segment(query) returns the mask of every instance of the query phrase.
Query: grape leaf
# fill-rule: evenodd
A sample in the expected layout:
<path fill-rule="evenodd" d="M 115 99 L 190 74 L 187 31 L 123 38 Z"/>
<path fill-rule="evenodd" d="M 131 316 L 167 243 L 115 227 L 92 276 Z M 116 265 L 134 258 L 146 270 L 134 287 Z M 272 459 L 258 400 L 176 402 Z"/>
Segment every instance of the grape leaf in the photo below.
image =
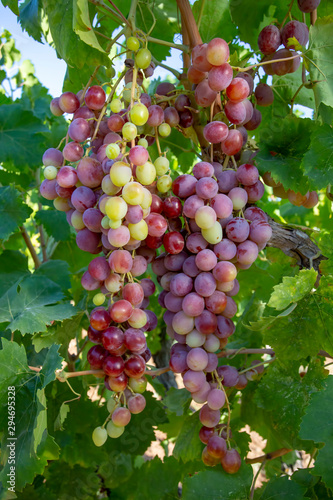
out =
<path fill-rule="evenodd" d="M 29 274 L 27 257 L 18 251 L 6 250 L 0 255 L 0 297 L 15 283 L 22 279 L 25 276 Z"/>
<path fill-rule="evenodd" d="M 323 480 L 327 486 L 333 490 L 333 467 L 331 458 L 333 447 L 333 420 L 332 416 L 333 394 L 333 376 L 330 375 L 327 379 L 325 389 L 318 393 L 312 395 L 310 403 L 302 420 L 299 435 L 301 439 L 314 441 L 316 443 L 324 443 L 324 447 L 319 450 L 315 463 L 315 467 L 310 471 L 315 475 L 321 475 Z"/>
<path fill-rule="evenodd" d="M 43 6 L 48 18 L 50 31 L 58 53 L 60 57 L 64 59 L 67 63 L 80 69 L 86 64 L 91 64 L 95 66 L 101 64 L 108 65 L 109 58 L 100 51 L 84 43 L 73 30 L 72 22 L 73 18 L 73 0 L 43 0 Z"/>
<path fill-rule="evenodd" d="M 278 358 L 285 362 L 299 359 L 314 355 L 321 349 L 333 353 L 333 321 L 331 303 L 332 305 L 333 295 L 332 278 L 323 276 L 320 281 L 318 289 L 307 294 L 299 301 L 296 308 L 294 303 L 288 310 L 293 309 L 285 316 L 286 310 L 275 317 L 264 317 L 258 322 L 251 325 L 251 328 L 259 329 L 263 330 L 264 342 L 273 348 Z"/>
<path fill-rule="evenodd" d="M 83 42 L 92 47 L 104 53 L 105 53 L 104 49 L 101 46 L 98 41 L 91 24 L 88 4 L 88 0 L 75 0 L 73 3 L 73 28 L 74 32 L 78 35 Z"/>
<path fill-rule="evenodd" d="M 64 260 L 69 263 L 71 273 L 75 274 L 76 273 L 86 267 L 90 263 L 91 259 L 91 255 L 87 252 L 83 252 L 79 249 L 75 243 L 75 238 L 71 238 L 69 241 L 61 242 L 58 244 L 52 256 L 52 259 L 59 260 Z"/>
<path fill-rule="evenodd" d="M 74 307 L 68 303 L 63 303 L 57 304 L 63 297 L 60 287 L 55 283 L 45 277 L 32 275 L 23 279 L 18 285 L 10 288 L 0 299 L 0 322 L 8 322 L 8 328 L 13 332 L 19 329 L 22 335 L 28 333 L 43 332 L 47 331 L 47 327 L 52 321 L 65 319 L 74 315 L 76 311 Z"/>
<path fill-rule="evenodd" d="M 260 381 L 256 390 L 253 403 L 265 411 L 265 418 L 267 422 L 278 435 L 281 440 L 279 445 L 294 449 L 301 445 L 298 439 L 298 434 L 300 423 L 306 407 L 309 403 L 311 394 L 323 389 L 323 382 L 327 376 L 327 372 L 317 363 L 313 360 L 309 365 L 306 373 L 302 378 L 299 373 L 299 362 L 294 362 L 285 367 L 280 363 L 278 358 L 268 369 Z"/>
<path fill-rule="evenodd" d="M 13 13 L 18 16 L 19 15 L 18 0 L 1 0 L 2 4 L 6 7 L 8 6 Z"/>
<path fill-rule="evenodd" d="M 283 75 L 283 77 L 279 76 L 273 76 L 273 85 L 272 89 L 275 95 L 275 100 L 279 99 L 286 104 L 290 103 L 291 100 L 295 95 L 299 88 L 301 84 L 302 74 L 302 66 L 296 72 L 289 74 Z M 314 109 L 315 107 L 315 102 L 313 92 L 311 89 L 308 89 L 303 86 L 296 96 L 295 101 L 294 99 L 295 104 L 300 104 L 309 108 Z M 260 107 L 260 110 L 262 113 L 264 107 Z M 268 108 L 264 108 L 266 112 Z M 262 123 L 266 123 L 263 119 Z"/>
<path fill-rule="evenodd" d="M 52 462 L 45 471 L 45 481 L 37 490 L 37 495 L 36 500 L 39 499 L 39 494 L 43 498 L 43 492 L 45 488 L 48 493 L 45 499 L 56 500 L 65 499 L 70 497 L 74 500 L 95 500 L 97 493 L 101 487 L 101 479 L 96 473 L 94 468 L 84 468 L 77 465 L 73 467 L 69 467 L 65 461 L 61 460 Z"/>
<path fill-rule="evenodd" d="M 41 13 L 41 6 L 39 0 L 25 0 L 20 6 L 20 11 L 18 15 L 18 19 L 20 23 L 23 30 L 27 31 L 27 33 L 37 41 L 40 42 L 42 41 Z"/>
<path fill-rule="evenodd" d="M 0 141 L 1 159 L 5 164 L 8 163 L 13 169 L 21 171 L 27 167 L 36 169 L 40 164 L 42 156 L 45 150 L 45 133 L 49 133 L 47 127 L 35 116 L 31 112 L 24 110 L 18 101 L 12 104 L 5 104 L 0 107 Z"/>
<path fill-rule="evenodd" d="M 277 478 L 270 481 L 265 488 L 263 494 L 259 498 L 259 500 L 279 500 L 283 499 L 294 500 L 303 500 L 307 488 L 291 480 L 290 480 L 288 476 Z"/>
<path fill-rule="evenodd" d="M 180 389 L 172 387 L 168 391 L 166 395 L 163 399 L 163 402 L 170 412 L 174 413 L 178 416 L 183 415 L 188 408 L 192 399 L 190 393 L 184 388 Z"/>
<path fill-rule="evenodd" d="M 64 292 L 68 292 L 68 289 L 71 287 L 70 278 L 69 266 L 67 262 L 59 260 L 52 260 L 43 263 L 34 273 L 35 276 L 44 276 L 60 286 Z"/>
<path fill-rule="evenodd" d="M 212 0 L 206 4 L 204 0 L 197 0 L 193 5 L 192 10 L 197 23 L 200 16 L 201 19 L 199 31 L 203 41 L 207 43 L 215 37 L 220 37 L 222 32 L 224 40 L 233 40 L 237 34 L 237 28 L 231 19 L 229 7 L 229 2 L 226 0 Z M 212 17 L 212 11 L 214 14 Z"/>
<path fill-rule="evenodd" d="M 85 312 L 81 312 L 70 319 L 65 320 L 60 324 L 53 325 L 48 328 L 46 332 L 34 335 L 33 340 L 33 344 L 37 352 L 39 352 L 44 348 L 52 346 L 54 344 L 60 345 L 61 352 L 65 354 L 68 347 L 69 342 L 82 330 L 82 326 L 80 327 L 81 322 Z"/>
<path fill-rule="evenodd" d="M 203 447 L 201 442 L 199 438 L 199 432 L 202 425 L 199 419 L 199 412 L 196 412 L 190 416 L 184 418 L 182 427 L 180 432 L 177 438 L 173 454 L 176 459 L 181 460 L 185 463 L 200 458 Z"/>
<path fill-rule="evenodd" d="M 305 53 L 309 61 L 308 61 L 310 76 L 312 82 L 319 82 L 314 85 L 314 92 L 317 110 L 321 102 L 333 108 L 333 61 L 332 57 L 333 51 L 332 31 L 333 27 L 333 17 L 331 14 L 330 16 L 319 18 L 316 22 L 310 29 L 309 49 Z M 310 63 L 312 60 L 315 64 Z"/>
<path fill-rule="evenodd" d="M 15 441 L 16 449 L 16 487 L 19 492 L 26 483 L 31 483 L 36 474 L 41 474 L 47 464 L 47 460 L 53 460 L 58 458 L 58 447 L 52 438 L 46 432 L 46 418 L 40 419 L 40 413 L 46 410 L 43 404 L 45 400 L 44 389 L 55 377 L 54 371 L 61 365 L 61 359 L 54 348 L 49 351 L 41 372 L 37 373 L 31 371 L 28 366 L 24 347 L 12 342 L 2 339 L 3 348 L 0 352 L 0 385 L 2 389 L 0 393 L 0 403 L 3 408 L 7 405 L 8 397 L 8 387 L 15 386 L 15 436 L 20 438 Z M 2 459 L 4 467 L 0 473 L 0 479 L 5 483 L 9 469 L 7 445 L 10 437 L 7 430 L 3 436 L 4 453 Z M 8 429 L 7 420 L 7 412 L 3 411 L 0 418 L 2 429 Z M 35 443 L 36 439 L 38 444 L 37 453 Z"/>
<path fill-rule="evenodd" d="M 275 181 L 282 183 L 285 189 L 291 189 L 297 192 L 304 194 L 308 191 L 308 180 L 301 165 L 303 157 L 310 145 L 311 135 L 314 125 L 310 119 L 302 119 L 290 115 L 282 119 L 271 121 L 261 133 L 259 143 L 260 150 L 256 156 L 256 160 L 258 168 L 261 174 L 269 171 Z"/>
<path fill-rule="evenodd" d="M 304 170 L 310 181 L 312 189 L 319 189 L 326 188 L 326 186 L 332 182 L 333 176 L 333 134 L 332 127 L 324 123 L 321 127 L 317 127 L 312 134 L 310 147 L 306 153 L 303 160 Z"/>
<path fill-rule="evenodd" d="M 24 203 L 18 190 L 11 186 L 0 187 L 0 238 L 6 240 L 13 232 L 17 230 L 17 226 L 22 225 L 30 215 L 32 212 L 31 208 Z M 0 108 L 0 115 L 1 113 L 1 106 Z"/>
<path fill-rule="evenodd" d="M 70 227 L 66 220 L 66 214 L 63 212 L 51 209 L 52 210 L 42 210 L 38 211 L 35 215 L 35 219 L 37 223 L 43 225 L 48 235 L 53 237 L 57 241 L 67 241 L 70 237 Z"/>
<path fill-rule="evenodd" d="M 183 489 L 182 496 L 183 500 L 208 500 L 220 500 L 223 498 L 230 500 L 242 500 L 247 499 L 251 485 L 253 474 L 251 466 L 247 465 L 243 462 L 240 470 L 235 474 L 228 474 L 219 467 L 218 470 L 208 470 L 200 471 L 191 477 L 186 477 L 183 482 Z"/>
<path fill-rule="evenodd" d="M 299 271 L 298 275 L 294 277 L 284 277 L 282 283 L 274 286 L 274 290 L 267 305 L 278 310 L 281 310 L 287 307 L 290 303 L 294 303 L 301 299 L 312 290 L 317 278 L 317 273 L 313 268 L 310 270 L 303 270 Z"/>

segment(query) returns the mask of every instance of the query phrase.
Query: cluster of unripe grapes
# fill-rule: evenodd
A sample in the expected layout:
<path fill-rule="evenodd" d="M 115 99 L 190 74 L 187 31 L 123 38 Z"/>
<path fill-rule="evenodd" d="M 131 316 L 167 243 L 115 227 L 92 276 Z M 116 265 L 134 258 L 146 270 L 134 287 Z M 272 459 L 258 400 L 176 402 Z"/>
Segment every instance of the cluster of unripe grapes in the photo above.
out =
<path fill-rule="evenodd" d="M 318 203 L 319 199 L 318 195 L 316 191 L 309 191 L 303 195 L 303 194 L 289 190 L 285 190 L 282 184 L 275 182 L 270 173 L 271 172 L 266 172 L 263 176 L 263 180 L 266 185 L 272 187 L 274 196 L 283 199 L 287 199 L 295 206 L 302 206 L 308 209 L 314 208 Z"/>
<path fill-rule="evenodd" d="M 169 336 L 177 342 L 171 348 L 170 367 L 173 372 L 182 374 L 184 386 L 190 391 L 194 401 L 203 405 L 200 411 L 200 420 L 204 427 L 201 434 L 212 437 L 211 441 L 203 441 L 207 446 L 203 452 L 203 461 L 208 465 L 215 465 L 220 461 L 227 472 L 236 472 L 240 466 L 240 458 L 237 450 L 227 450 L 227 443 L 218 431 L 222 429 L 220 424 L 221 412 L 226 402 L 225 388 L 243 389 L 247 383 L 246 375 L 229 366 L 218 366 L 218 353 L 225 348 L 229 338 L 236 330 L 232 320 L 238 309 L 233 297 L 240 291 L 237 276 L 238 270 L 249 268 L 258 256 L 259 251 L 265 247 L 272 234 L 267 215 L 259 208 L 251 205 L 262 197 L 264 190 L 257 168 L 250 164 L 240 165 L 237 170 L 223 169 L 220 163 L 199 162 L 193 168 L 192 175 L 181 175 L 173 182 L 173 193 L 183 201 L 182 213 L 185 226 L 178 234 L 180 243 L 177 249 L 160 254 L 152 263 L 152 268 L 163 290 L 159 297 L 159 304 L 167 309 L 164 318 Z"/>

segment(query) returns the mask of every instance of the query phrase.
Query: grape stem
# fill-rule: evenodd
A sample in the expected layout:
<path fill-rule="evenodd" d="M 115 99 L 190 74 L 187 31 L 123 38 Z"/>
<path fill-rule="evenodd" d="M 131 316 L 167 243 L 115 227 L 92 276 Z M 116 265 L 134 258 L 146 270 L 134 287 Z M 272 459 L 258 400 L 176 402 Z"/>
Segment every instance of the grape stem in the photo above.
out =
<path fill-rule="evenodd" d="M 240 371 L 239 370 L 239 375 L 243 374 L 249 371 L 253 370 L 257 367 L 273 362 L 277 358 L 273 357 L 271 359 L 264 361 L 263 361 L 259 363 L 246 368 Z"/>
<path fill-rule="evenodd" d="M 214 374 L 216 379 L 220 390 L 222 390 L 224 394 L 228 412 L 228 417 L 226 435 L 226 441 L 229 449 L 231 448 L 230 441 L 230 425 L 231 415 L 230 404 L 227 393 L 223 385 L 221 380 L 218 375 L 216 370 L 215 369 Z"/>
<path fill-rule="evenodd" d="M 266 462 L 266 460 L 264 460 L 261 464 L 255 476 L 254 476 L 250 492 L 249 499 L 249 500 L 253 500 L 255 489 L 256 482 L 260 473 L 264 466 Z"/>
<path fill-rule="evenodd" d="M 289 5 L 289 7 L 287 12 L 284 18 L 279 27 L 279 30 L 281 30 L 289 15 L 291 11 L 294 1 L 295 0 L 292 0 Z"/>
<path fill-rule="evenodd" d="M 105 3 L 100 0 L 87 0 L 92 4 L 96 5 L 97 9 L 98 9 L 105 14 L 105 10 L 108 13 L 109 17 L 113 17 L 120 23 L 124 23 L 128 25 L 130 28 L 130 26 L 126 18 L 122 19 L 124 18 L 121 16 L 115 11 L 106 5 L 105 4 Z"/>
<path fill-rule="evenodd" d="M 159 39 L 149 36 L 146 37 L 146 38 L 148 42 L 150 42 L 165 46 L 177 49 L 181 51 L 187 52 L 189 51 L 189 47 L 186 45 L 181 44 L 177 44 L 163 40 Z"/>
<path fill-rule="evenodd" d="M 114 3 L 112 0 L 108 0 L 108 1 L 118 13 L 121 17 L 125 23 L 129 25 L 129 23 L 125 16 L 122 13 L 119 9 Z"/>
<path fill-rule="evenodd" d="M 246 458 L 245 461 L 248 464 L 262 463 L 268 460 L 272 460 L 279 457 L 284 455 L 294 450 L 286 448 L 282 448 L 269 453 L 268 453 L 264 455 L 250 459 L 251 458 Z"/>
<path fill-rule="evenodd" d="M 282 62 L 292 60 L 297 58 L 302 57 L 301 53 L 296 55 L 285 58 L 276 59 L 268 61 L 260 62 L 244 68 L 231 66 L 233 70 L 240 72 L 246 72 L 254 68 L 278 62 Z"/>
<path fill-rule="evenodd" d="M 36 269 L 41 266 L 41 262 L 30 239 L 30 238 L 24 225 L 23 225 L 19 227 L 21 234 L 24 240 L 32 258 Z"/>
<path fill-rule="evenodd" d="M 165 69 L 170 72 L 179 80 L 180 78 L 180 74 L 178 71 L 163 63 L 159 62 L 156 58 L 152 56 L 152 61 L 157 65 Z"/>
<path fill-rule="evenodd" d="M 159 156 L 162 156 L 162 152 L 161 149 L 158 135 L 158 131 L 157 127 L 153 127 L 155 128 L 155 138 L 158 151 Z"/>

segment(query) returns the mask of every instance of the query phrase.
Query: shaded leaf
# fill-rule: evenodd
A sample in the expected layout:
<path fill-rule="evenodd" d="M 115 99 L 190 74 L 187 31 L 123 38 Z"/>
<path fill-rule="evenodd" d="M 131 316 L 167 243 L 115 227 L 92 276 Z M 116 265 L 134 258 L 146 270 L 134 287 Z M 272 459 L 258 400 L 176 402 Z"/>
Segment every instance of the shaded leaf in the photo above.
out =
<path fill-rule="evenodd" d="M 49 210 L 41 210 L 36 213 L 35 218 L 37 223 L 43 225 L 48 235 L 53 237 L 57 241 L 67 241 L 70 237 L 70 227 L 66 220 L 66 216 L 65 212 L 58 211 L 53 209 Z"/>
<path fill-rule="evenodd" d="M 3 187 L 0 187 L 0 239 L 7 239 L 12 233 L 18 229 L 18 226 L 22 225 L 30 215 L 32 211 L 30 207 L 23 203 L 20 193 L 13 186 L 7 186 Z M 0 108 L 0 114 L 1 112 L 1 106 Z"/>
<path fill-rule="evenodd" d="M 193 460 L 197 460 L 201 455 L 203 447 L 201 442 L 199 438 L 199 432 L 202 425 L 199 419 L 199 412 L 196 412 L 190 416 L 184 418 L 182 427 L 180 432 L 177 438 L 173 454 L 176 459 L 181 460 L 185 463 Z"/>
<path fill-rule="evenodd" d="M 284 476 L 270 481 L 264 490 L 264 493 L 260 496 L 260 500 L 280 500 L 284 499 L 293 500 L 304 500 L 304 493 L 306 492 L 307 488 L 291 480 L 288 476 Z"/>
<path fill-rule="evenodd" d="M 220 37 L 222 32 L 224 40 L 233 40 L 237 33 L 237 27 L 232 22 L 230 14 L 229 3 L 227 0 L 212 0 L 208 2 L 204 2 L 204 0 L 197 0 L 193 5 L 192 10 L 197 23 L 201 15 L 200 29 L 199 29 L 203 42 L 207 43 L 215 37 Z"/>
<path fill-rule="evenodd" d="M 84 312 L 80 312 L 80 313 L 70 319 L 65 320 L 60 324 L 53 325 L 49 327 L 45 333 L 41 333 L 34 335 L 33 340 L 33 344 L 37 352 L 39 352 L 44 348 L 52 346 L 54 344 L 61 346 L 61 351 L 67 352 L 69 341 L 75 338 L 77 334 L 81 332 L 82 328 L 80 326 L 82 319 L 84 316 Z"/>
<path fill-rule="evenodd" d="M 306 153 L 303 160 L 304 168 L 305 172 L 309 179 L 313 189 L 319 189 L 326 188 L 326 186 L 332 182 L 333 176 L 333 131 L 331 126 L 325 124 L 322 126 L 316 128 L 311 137 L 311 142 L 310 147 Z"/>
<path fill-rule="evenodd" d="M 43 263 L 34 273 L 35 276 L 44 276 L 59 285 L 64 292 L 68 291 L 71 285 L 70 281 L 70 277 L 69 266 L 67 262 L 59 260 L 52 260 Z"/>
<path fill-rule="evenodd" d="M 184 388 L 180 389 L 171 387 L 168 391 L 165 397 L 163 398 L 163 402 L 170 412 L 174 413 L 178 416 L 183 415 L 188 408 L 190 404 L 192 398 L 190 393 Z"/>

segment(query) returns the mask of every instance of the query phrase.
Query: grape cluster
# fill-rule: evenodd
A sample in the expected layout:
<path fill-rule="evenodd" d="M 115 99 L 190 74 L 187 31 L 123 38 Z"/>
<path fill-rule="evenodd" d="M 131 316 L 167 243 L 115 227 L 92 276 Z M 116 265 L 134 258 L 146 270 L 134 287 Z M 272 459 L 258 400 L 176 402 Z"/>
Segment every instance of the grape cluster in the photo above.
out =
<path fill-rule="evenodd" d="M 237 275 L 239 269 L 248 269 L 257 258 L 259 250 L 264 248 L 272 233 L 266 214 L 260 208 L 250 205 L 260 199 L 264 191 L 257 168 L 250 164 L 240 165 L 237 170 L 222 170 L 222 165 L 199 161 L 193 168 L 193 175 L 182 175 L 173 182 L 173 193 L 183 201 L 182 214 L 186 223 L 185 228 L 177 233 L 183 244 L 176 248 L 165 248 L 167 253 L 159 255 L 152 263 L 152 268 L 164 290 L 159 297 L 159 304 L 166 309 L 164 318 L 169 336 L 177 342 L 171 348 L 170 367 L 172 371 L 182 374 L 184 385 L 191 393 L 193 401 L 203 405 L 200 411 L 200 420 L 203 426 L 199 436 L 206 445 L 202 457 L 206 465 L 214 465 L 220 461 L 227 472 L 236 472 L 240 466 L 240 457 L 235 449 L 227 450 L 227 443 L 222 434 L 226 428 L 220 424 L 221 412 L 226 402 L 225 388 L 234 387 L 239 390 L 247 385 L 247 377 L 232 366 L 218 366 L 218 352 L 224 349 L 235 328 L 232 320 L 238 309 L 233 297 L 240 291 Z"/>
<path fill-rule="evenodd" d="M 293 205 L 298 207 L 302 206 L 308 209 L 314 208 L 318 203 L 319 199 L 318 195 L 316 191 L 309 191 L 303 195 L 303 194 L 289 190 L 286 191 L 283 186 L 281 182 L 275 182 L 270 173 L 271 172 L 266 172 L 263 176 L 263 180 L 266 185 L 273 188 L 273 194 L 277 197 L 284 199 L 288 199 Z"/>

